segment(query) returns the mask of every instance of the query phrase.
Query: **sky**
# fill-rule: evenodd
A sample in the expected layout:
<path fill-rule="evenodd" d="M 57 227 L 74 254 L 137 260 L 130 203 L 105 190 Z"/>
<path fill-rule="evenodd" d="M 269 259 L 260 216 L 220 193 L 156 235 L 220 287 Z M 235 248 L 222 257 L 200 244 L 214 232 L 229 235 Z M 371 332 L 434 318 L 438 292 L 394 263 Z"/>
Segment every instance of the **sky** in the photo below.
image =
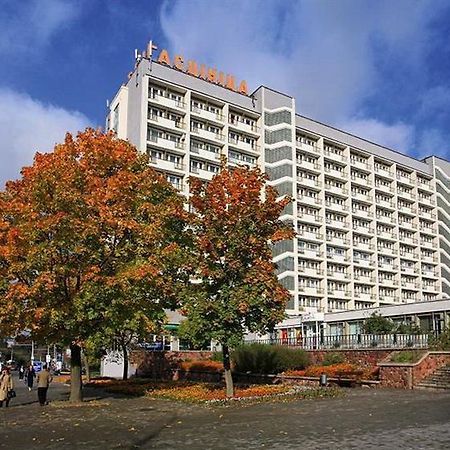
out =
<path fill-rule="evenodd" d="M 31 163 L 35 152 L 51 151 L 55 144 L 62 141 L 67 130 L 74 133 L 88 126 L 104 127 L 107 99 L 111 99 L 133 66 L 134 48 L 143 49 L 151 38 L 159 47 L 231 73 L 248 82 L 250 91 L 265 85 L 295 97 L 297 113 L 339 128 L 417 158 L 433 154 L 450 159 L 450 6 L 447 0 L 122 0 L 0 0 L 0 187 L 8 180 L 20 177 L 20 168 Z"/>

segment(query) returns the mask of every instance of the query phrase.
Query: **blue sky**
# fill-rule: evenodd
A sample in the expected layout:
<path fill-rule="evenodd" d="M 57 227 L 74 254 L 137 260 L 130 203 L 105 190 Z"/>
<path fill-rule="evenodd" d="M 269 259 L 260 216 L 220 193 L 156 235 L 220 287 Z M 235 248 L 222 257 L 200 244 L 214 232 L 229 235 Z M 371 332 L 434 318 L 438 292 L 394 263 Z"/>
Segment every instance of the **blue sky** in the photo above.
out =
<path fill-rule="evenodd" d="M 334 0 L 0 0 L 0 183 L 19 176 L 20 167 L 31 163 L 35 150 L 47 151 L 63 139 L 65 131 L 76 131 L 88 126 L 103 126 L 107 98 L 111 98 L 132 67 L 134 47 L 143 48 L 151 37 L 159 46 L 220 68 L 248 81 L 251 90 L 263 84 L 296 97 L 298 112 L 419 158 L 435 153 L 450 160 L 450 48 L 447 41 L 450 31 L 450 2 L 442 0 L 404 1 Z"/>

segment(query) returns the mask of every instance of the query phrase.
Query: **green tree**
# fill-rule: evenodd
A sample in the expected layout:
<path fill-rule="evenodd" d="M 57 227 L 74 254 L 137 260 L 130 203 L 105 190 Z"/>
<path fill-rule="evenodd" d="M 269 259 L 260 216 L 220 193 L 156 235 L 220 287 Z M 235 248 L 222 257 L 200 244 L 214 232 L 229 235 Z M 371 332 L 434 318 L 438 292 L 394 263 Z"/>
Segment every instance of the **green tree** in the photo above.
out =
<path fill-rule="evenodd" d="M 192 227 L 196 252 L 194 265 L 196 278 L 182 298 L 182 312 L 187 316 L 192 337 L 199 341 L 211 339 L 221 343 L 227 392 L 227 396 L 233 396 L 234 392 L 230 364 L 230 349 L 241 342 L 246 332 L 264 333 L 272 330 L 275 324 L 283 319 L 286 304 L 290 294 L 278 281 L 272 257 L 271 247 L 274 242 L 294 237 L 292 228 L 279 220 L 284 207 L 291 201 L 288 197 L 277 201 L 277 192 L 266 184 L 266 177 L 257 169 L 252 170 L 242 167 L 227 170 L 224 163 L 221 172 L 207 184 L 195 178 L 190 180 L 191 192 L 190 205 L 195 212 L 192 219 Z"/>
<path fill-rule="evenodd" d="M 52 153 L 36 154 L 33 165 L 23 169 L 21 179 L 8 182 L 4 191 L 0 193 L 0 288 L 4 291 L 0 309 L 0 329 L 13 335 L 20 329 L 30 329 L 34 339 L 48 343 L 55 342 L 71 346 L 71 401 L 81 401 L 81 349 L 85 341 L 98 332 L 107 335 L 112 327 L 120 331 L 119 323 L 141 314 L 150 320 L 161 314 L 163 308 L 173 306 L 178 283 L 187 281 L 188 269 L 185 265 L 184 234 L 186 215 L 181 197 L 159 174 L 149 167 L 149 159 L 128 143 L 109 135 L 89 129 L 74 138 L 68 133 L 63 144 L 57 145 Z"/>
<path fill-rule="evenodd" d="M 395 328 L 395 325 L 392 320 L 384 317 L 377 313 L 373 313 L 370 317 L 365 320 L 363 324 L 363 329 L 364 333 L 371 334 L 388 334 L 394 332 Z"/>

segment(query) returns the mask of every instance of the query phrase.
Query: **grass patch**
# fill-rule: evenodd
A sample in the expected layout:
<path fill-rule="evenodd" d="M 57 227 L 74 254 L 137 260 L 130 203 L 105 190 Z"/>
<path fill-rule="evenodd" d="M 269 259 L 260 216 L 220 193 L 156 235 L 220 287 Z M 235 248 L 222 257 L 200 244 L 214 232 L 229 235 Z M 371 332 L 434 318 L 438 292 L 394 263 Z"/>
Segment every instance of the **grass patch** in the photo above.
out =
<path fill-rule="evenodd" d="M 396 363 L 413 363 L 417 362 L 423 355 L 424 353 L 423 351 L 411 350 L 413 351 L 393 352 L 390 356 L 390 361 Z"/>

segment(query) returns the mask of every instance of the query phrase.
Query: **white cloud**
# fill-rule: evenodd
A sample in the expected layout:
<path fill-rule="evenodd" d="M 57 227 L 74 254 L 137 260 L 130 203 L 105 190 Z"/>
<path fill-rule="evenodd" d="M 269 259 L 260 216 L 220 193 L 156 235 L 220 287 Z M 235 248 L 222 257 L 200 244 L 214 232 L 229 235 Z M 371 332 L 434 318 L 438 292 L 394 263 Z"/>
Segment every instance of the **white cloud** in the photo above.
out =
<path fill-rule="evenodd" d="M 263 84 L 296 97 L 297 110 L 301 114 L 337 126 L 343 126 L 349 131 L 398 150 L 410 151 L 417 137 L 412 123 L 405 123 L 403 119 L 389 119 L 388 124 L 379 118 L 375 119 L 365 112 L 365 101 L 376 92 L 382 92 L 384 82 L 379 65 L 388 59 L 393 65 L 392 70 L 410 70 L 411 77 L 424 71 L 427 46 L 432 38 L 431 21 L 439 15 L 446 1 L 438 0 L 431 1 L 389 0 L 368 1 L 340 0 L 295 1 L 259 0 L 228 0 L 207 3 L 202 0 L 167 0 L 161 12 L 161 26 L 172 50 L 209 64 L 216 64 L 240 78 L 247 78 L 251 90 Z"/>
<path fill-rule="evenodd" d="M 66 132 L 76 132 L 83 129 L 89 124 L 89 120 L 81 113 L 67 110 L 53 105 L 45 104 L 33 99 L 27 95 L 10 90 L 0 88 L 0 189 L 8 179 L 15 179 L 20 176 L 19 172 L 23 166 L 32 164 L 33 156 L 36 151 L 45 152 L 52 150 L 56 143 L 63 141 Z"/>
<path fill-rule="evenodd" d="M 410 151 L 414 142 L 415 134 L 414 127 L 410 125 L 401 122 L 392 124 L 387 124 L 377 120 L 368 118 L 364 119 L 355 118 L 355 119 L 348 120 L 338 125 L 343 129 L 355 135 L 360 136 L 368 140 L 379 144 L 389 148 L 403 152 Z"/>
<path fill-rule="evenodd" d="M 46 45 L 57 32 L 66 27 L 78 16 L 81 8 L 77 8 L 73 0 L 20 0 L 19 2 L 11 0 L 10 5 L 4 5 L 0 17 L 0 53 L 9 54 L 16 54 L 17 58 L 22 57 L 24 53 L 28 55 L 36 53 L 41 48 Z"/>

